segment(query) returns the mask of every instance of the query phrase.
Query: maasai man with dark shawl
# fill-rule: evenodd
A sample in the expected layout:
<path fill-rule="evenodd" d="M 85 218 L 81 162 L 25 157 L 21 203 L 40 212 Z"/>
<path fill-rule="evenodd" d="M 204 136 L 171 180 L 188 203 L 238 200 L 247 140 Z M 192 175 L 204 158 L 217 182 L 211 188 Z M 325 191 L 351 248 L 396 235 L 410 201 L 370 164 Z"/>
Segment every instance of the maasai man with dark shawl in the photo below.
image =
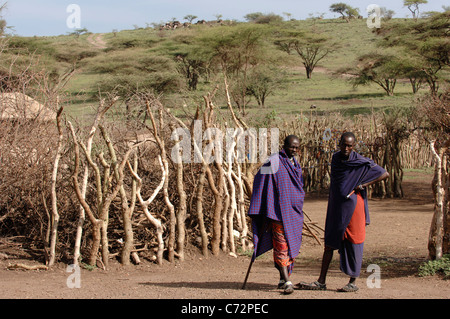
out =
<path fill-rule="evenodd" d="M 318 281 L 309 284 L 299 283 L 299 289 L 326 290 L 326 275 L 335 249 L 340 251 L 340 270 L 351 277 L 349 283 L 337 291 L 349 292 L 359 290 L 354 281 L 360 274 L 365 236 L 365 226 L 370 223 L 366 187 L 387 178 L 389 174 L 370 159 L 362 156 L 353 150 L 356 140 L 354 134 L 346 131 L 342 136 L 340 142 L 340 150 L 333 155 L 331 166 L 331 180 L 325 228 L 325 248 L 323 256 L 321 272 Z"/>
<path fill-rule="evenodd" d="M 293 293 L 293 284 L 289 279 L 292 272 L 294 260 L 299 252 L 302 240 L 303 218 L 303 205 L 304 197 L 302 171 L 301 167 L 294 157 L 299 148 L 300 143 L 298 137 L 291 135 L 285 138 L 282 150 L 278 153 L 271 156 L 268 162 L 261 167 L 254 179 L 252 196 L 248 214 L 252 219 L 252 229 L 255 249 L 251 260 L 273 248 L 274 263 L 280 274 L 279 288 L 284 289 L 285 294 Z"/>

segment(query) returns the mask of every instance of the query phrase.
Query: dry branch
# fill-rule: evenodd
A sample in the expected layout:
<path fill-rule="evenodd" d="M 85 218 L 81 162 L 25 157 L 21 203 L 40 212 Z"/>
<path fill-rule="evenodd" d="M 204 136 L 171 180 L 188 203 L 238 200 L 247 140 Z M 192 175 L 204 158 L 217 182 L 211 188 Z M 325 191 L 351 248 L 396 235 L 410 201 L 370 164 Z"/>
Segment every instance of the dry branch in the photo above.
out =
<path fill-rule="evenodd" d="M 44 265 L 36 265 L 32 266 L 21 263 L 17 263 L 13 264 L 9 264 L 7 268 L 8 269 L 14 269 L 31 270 L 48 270 L 48 267 Z"/>
<path fill-rule="evenodd" d="M 125 234 L 125 239 L 122 251 L 121 258 L 122 264 L 129 265 L 130 261 L 130 256 L 134 243 L 134 239 L 131 220 L 134 210 L 136 202 L 136 180 L 133 178 L 132 185 L 132 189 L 129 199 L 123 185 L 124 181 L 124 169 L 130 155 L 136 148 L 147 141 L 143 141 L 130 146 L 119 165 L 115 149 L 107 132 L 103 125 L 99 125 L 102 136 L 108 148 L 111 159 L 111 163 L 116 183 L 115 187 L 119 190 L 122 206 L 123 227 Z M 137 158 L 135 155 L 134 166 L 134 171 L 137 171 L 137 167 L 138 163 Z M 107 250 L 107 241 L 102 245 Z"/>
<path fill-rule="evenodd" d="M 158 245 L 157 256 L 157 263 L 161 266 L 163 259 L 164 246 L 163 235 L 164 230 L 161 221 L 153 216 L 150 212 L 148 208 L 164 185 L 167 178 L 168 172 L 166 172 L 160 155 L 158 155 L 158 158 L 162 172 L 162 177 L 160 183 L 151 196 L 146 200 L 143 199 L 141 193 L 142 184 L 142 180 L 128 162 L 128 167 L 133 177 L 137 182 L 136 193 L 139 201 L 141 205 L 144 210 L 144 214 L 150 222 L 156 229 Z"/>
<path fill-rule="evenodd" d="M 160 129 L 158 129 L 153 113 L 151 109 L 150 101 L 146 98 L 146 107 L 147 113 L 151 119 L 153 131 L 152 132 L 159 147 L 164 168 L 166 175 L 163 188 L 164 200 L 166 206 L 169 210 L 170 215 L 169 228 L 168 256 L 169 262 L 174 262 L 175 252 L 174 246 L 175 242 L 176 221 L 175 210 L 173 205 L 170 200 L 169 195 L 168 186 L 169 188 L 169 167 L 165 148 L 165 144 L 164 140 L 161 136 L 161 131 L 164 126 L 163 116 L 161 107 L 158 111 L 159 115 L 159 119 Z"/>
<path fill-rule="evenodd" d="M 63 111 L 63 107 L 60 107 L 57 113 L 58 142 L 57 149 L 54 161 L 52 174 L 51 181 L 52 181 L 51 186 L 52 209 L 51 222 L 51 227 L 50 248 L 49 259 L 48 264 L 50 267 L 54 265 L 56 257 L 56 250 L 57 232 L 60 216 L 58 212 L 57 201 L 56 186 L 58 174 L 59 163 L 62 153 L 63 139 L 63 135 L 61 123 L 61 116 Z"/>
<path fill-rule="evenodd" d="M 177 221 L 177 228 L 178 232 L 177 241 L 177 252 L 180 260 L 183 261 L 184 259 L 184 255 L 185 237 L 186 233 L 185 224 L 187 208 L 187 197 L 186 193 L 184 189 L 183 172 L 183 164 L 180 152 L 182 150 L 178 148 L 180 141 L 178 131 L 171 125 L 172 131 L 172 136 L 175 143 L 173 155 L 175 154 L 175 163 L 177 176 L 176 181 L 177 189 L 179 200 L 178 210 L 176 215 Z"/>
<path fill-rule="evenodd" d="M 90 265 L 96 265 L 97 253 L 99 248 L 100 242 L 100 234 L 101 220 L 96 218 L 82 193 L 78 180 L 80 161 L 79 142 L 72 124 L 70 121 L 68 123 L 74 143 L 75 161 L 74 167 L 74 171 L 72 176 L 72 180 L 74 187 L 75 193 L 83 209 L 87 214 L 92 225 L 92 236 L 93 244 L 90 251 L 89 262 Z"/>
<path fill-rule="evenodd" d="M 101 100 L 98 107 L 95 119 L 90 129 L 86 144 L 86 149 L 85 153 L 90 156 L 92 149 L 92 145 L 94 136 L 98 126 L 103 117 L 110 108 L 114 105 L 118 98 L 114 97 L 109 103 L 105 105 L 105 100 Z M 84 223 L 85 219 L 85 211 L 82 204 L 80 205 L 75 242 L 74 247 L 74 251 L 73 264 L 78 265 L 81 254 L 80 250 Z M 87 164 L 84 169 L 82 180 L 81 189 L 81 196 L 84 200 L 86 197 L 87 186 L 89 174 L 89 167 Z"/>
<path fill-rule="evenodd" d="M 432 259 L 439 259 L 443 257 L 444 234 L 444 220 L 446 212 L 445 211 L 445 201 L 446 187 L 448 189 L 448 185 L 445 181 L 447 177 L 446 175 L 447 169 L 446 165 L 447 160 L 445 155 L 449 146 L 450 146 L 450 140 L 446 142 L 448 145 L 442 146 L 437 149 L 435 140 L 430 143 L 432 153 L 433 153 L 435 161 L 435 173 L 433 183 L 433 191 L 435 199 L 434 213 L 430 229 L 429 236 L 428 247 L 431 260 Z"/>

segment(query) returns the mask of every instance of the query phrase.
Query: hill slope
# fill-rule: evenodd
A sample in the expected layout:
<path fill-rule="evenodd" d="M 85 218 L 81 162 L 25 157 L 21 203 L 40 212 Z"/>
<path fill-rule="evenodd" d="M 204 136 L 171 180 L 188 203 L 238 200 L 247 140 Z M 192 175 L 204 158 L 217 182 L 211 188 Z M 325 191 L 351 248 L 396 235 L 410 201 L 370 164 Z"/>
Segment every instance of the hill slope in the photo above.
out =
<path fill-rule="evenodd" d="M 184 76 L 180 71 L 179 55 L 187 51 L 195 39 L 211 33 L 211 29 L 224 30 L 237 26 L 218 26 L 195 26 L 173 30 L 158 30 L 151 28 L 102 34 L 85 34 L 77 37 L 73 35 L 38 38 L 11 38 L 10 43 L 13 48 L 25 48 L 43 56 L 45 69 L 60 73 L 75 63 L 77 70 L 65 89 L 71 107 L 65 109 L 73 116 L 89 115 L 97 100 L 96 95 L 101 91 L 123 88 L 123 92 L 133 90 L 138 86 L 156 87 L 162 94 L 162 98 L 169 107 L 178 108 L 182 105 L 194 109 L 205 93 L 212 91 L 216 85 L 222 85 L 223 79 L 221 73 L 201 75 L 196 90 L 188 90 Z M 344 74 L 336 75 L 336 71 L 354 64 L 358 56 L 379 50 L 376 45 L 377 35 L 367 27 L 365 20 L 355 20 L 348 23 L 340 19 L 332 20 L 311 20 L 283 22 L 270 27 L 272 31 L 285 30 L 305 31 L 326 36 L 339 45 L 337 50 L 327 56 L 316 66 L 311 79 L 307 79 L 301 59 L 294 53 L 288 54 L 278 49 L 273 42 L 273 38 L 264 39 L 264 52 L 275 62 L 280 75 L 279 84 L 273 92 L 266 100 L 265 107 L 258 106 L 255 99 L 251 99 L 248 105 L 248 117 L 259 123 L 269 118 L 291 116 L 314 108 L 317 113 L 339 112 L 349 115 L 371 112 L 372 109 L 389 108 L 393 106 L 409 106 L 414 96 L 408 83 L 402 80 L 397 85 L 394 96 L 387 96 L 381 88 L 373 84 L 354 88 L 348 81 L 349 77 Z M 223 92 L 217 94 L 218 105 L 224 105 Z M 117 94 L 122 95 L 120 89 Z"/>

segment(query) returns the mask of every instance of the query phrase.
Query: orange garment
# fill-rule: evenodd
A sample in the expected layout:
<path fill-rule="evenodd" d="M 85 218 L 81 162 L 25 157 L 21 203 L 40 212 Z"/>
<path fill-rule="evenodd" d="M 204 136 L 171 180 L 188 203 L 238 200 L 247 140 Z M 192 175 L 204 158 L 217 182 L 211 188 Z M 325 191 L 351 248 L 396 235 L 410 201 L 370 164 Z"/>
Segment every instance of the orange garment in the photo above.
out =
<path fill-rule="evenodd" d="M 364 200 L 360 193 L 356 193 L 357 197 L 357 203 L 353 214 L 349 224 L 344 234 L 344 239 L 348 240 L 354 244 L 360 244 L 364 242 L 365 238 L 365 229 L 366 221 Z"/>
<path fill-rule="evenodd" d="M 282 267 L 287 267 L 291 265 L 294 261 L 293 259 L 289 257 L 289 252 L 288 243 L 285 237 L 285 233 L 284 228 L 282 222 L 274 221 L 272 219 L 271 224 L 272 230 L 273 248 L 273 252 L 274 262 L 278 265 Z"/>

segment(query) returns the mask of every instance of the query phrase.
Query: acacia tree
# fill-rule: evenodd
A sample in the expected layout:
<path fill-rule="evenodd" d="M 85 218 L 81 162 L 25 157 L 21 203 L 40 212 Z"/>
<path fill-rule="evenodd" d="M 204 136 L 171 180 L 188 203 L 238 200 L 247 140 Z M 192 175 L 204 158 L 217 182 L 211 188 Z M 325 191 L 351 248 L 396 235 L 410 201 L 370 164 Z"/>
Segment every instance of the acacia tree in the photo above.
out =
<path fill-rule="evenodd" d="M 197 46 L 200 53 L 208 57 L 209 61 L 213 65 L 228 78 L 232 79 L 235 84 L 233 99 L 237 105 L 241 113 L 245 114 L 245 109 L 248 102 L 247 87 L 248 74 L 256 66 L 264 63 L 267 59 L 266 47 L 263 40 L 268 29 L 260 25 L 242 25 L 213 29 L 206 33 L 198 39 Z"/>
<path fill-rule="evenodd" d="M 181 34 L 174 38 L 177 44 L 176 50 L 172 54 L 177 64 L 177 70 L 187 81 L 189 91 L 190 90 L 196 90 L 199 82 L 202 76 L 208 76 L 210 69 L 209 57 L 197 46 L 195 35 L 187 34 Z"/>
<path fill-rule="evenodd" d="M 403 6 L 408 8 L 409 10 L 412 14 L 414 19 L 418 20 L 417 19 L 419 16 L 419 5 L 428 3 L 428 1 L 426 0 L 404 0 L 403 2 Z"/>
<path fill-rule="evenodd" d="M 348 22 L 349 22 L 351 18 L 356 18 L 359 12 L 359 9 L 351 7 L 350 5 L 343 3 L 335 3 L 330 6 L 330 11 L 333 12 L 341 14 L 344 19 Z"/>
<path fill-rule="evenodd" d="M 261 12 L 252 12 L 254 13 L 249 13 L 244 16 L 244 20 L 245 19 L 249 22 L 253 22 L 257 20 L 259 18 L 265 15 Z"/>
<path fill-rule="evenodd" d="M 147 91 L 152 91 L 157 94 L 179 90 L 184 86 L 176 71 L 176 66 L 174 61 L 168 57 L 150 55 L 138 49 L 134 58 L 130 60 L 128 54 L 121 50 L 107 57 L 99 56 L 94 58 L 94 70 L 102 75 L 101 79 L 98 84 L 100 91 L 108 93 L 112 92 L 117 95 L 127 97 Z"/>
<path fill-rule="evenodd" d="M 409 56 L 405 56 L 400 62 L 400 67 L 402 68 L 402 72 L 403 76 L 409 79 L 412 89 L 413 93 L 417 93 L 418 91 L 426 81 L 427 76 L 425 72 L 421 69 L 420 62 L 417 58 Z"/>
<path fill-rule="evenodd" d="M 206 63 L 200 59 L 194 57 L 188 53 L 178 54 L 175 59 L 180 63 L 178 69 L 180 73 L 184 75 L 187 80 L 189 90 L 195 91 L 199 82 L 201 75 L 206 73 Z"/>
<path fill-rule="evenodd" d="M 390 24 L 379 30 L 379 34 L 383 37 L 378 44 L 382 47 L 395 47 L 401 50 L 401 54 L 411 57 L 415 61 L 414 65 L 416 74 L 420 74 L 428 84 L 432 94 L 437 94 L 441 83 L 448 82 L 448 72 L 450 65 L 450 43 L 448 40 L 448 29 L 450 26 L 450 12 L 446 11 L 419 22 L 410 24 L 400 23 L 396 23 Z"/>
<path fill-rule="evenodd" d="M 186 15 L 184 18 L 184 19 L 189 21 L 189 23 L 192 23 L 192 21 L 198 18 L 197 16 L 189 14 L 190 15 Z"/>
<path fill-rule="evenodd" d="M 275 90 L 281 82 L 281 78 L 280 71 L 274 68 L 270 67 L 259 67 L 261 68 L 256 68 L 250 73 L 247 86 L 247 92 L 255 98 L 259 106 L 265 107 L 265 103 L 266 99 L 269 95 L 273 94 Z"/>
<path fill-rule="evenodd" d="M 89 32 L 88 29 L 84 28 L 78 28 L 80 29 L 75 29 L 75 31 L 71 32 L 69 32 L 69 35 L 74 35 L 78 38 L 79 38 L 81 34 L 87 34 Z"/>
<path fill-rule="evenodd" d="M 341 70 L 338 72 L 353 74 L 354 76 L 351 80 L 354 86 L 366 85 L 372 82 L 378 85 L 390 96 L 394 95 L 394 91 L 397 80 L 402 74 L 402 67 L 399 59 L 394 55 L 371 53 L 359 57 L 357 66 Z"/>
<path fill-rule="evenodd" d="M 301 59 L 306 71 L 307 78 L 310 79 L 314 69 L 321 60 L 337 49 L 337 44 L 333 42 L 327 37 L 310 31 L 285 30 L 278 33 L 275 43 L 281 50 L 287 52 L 288 54 L 297 53 Z"/>

